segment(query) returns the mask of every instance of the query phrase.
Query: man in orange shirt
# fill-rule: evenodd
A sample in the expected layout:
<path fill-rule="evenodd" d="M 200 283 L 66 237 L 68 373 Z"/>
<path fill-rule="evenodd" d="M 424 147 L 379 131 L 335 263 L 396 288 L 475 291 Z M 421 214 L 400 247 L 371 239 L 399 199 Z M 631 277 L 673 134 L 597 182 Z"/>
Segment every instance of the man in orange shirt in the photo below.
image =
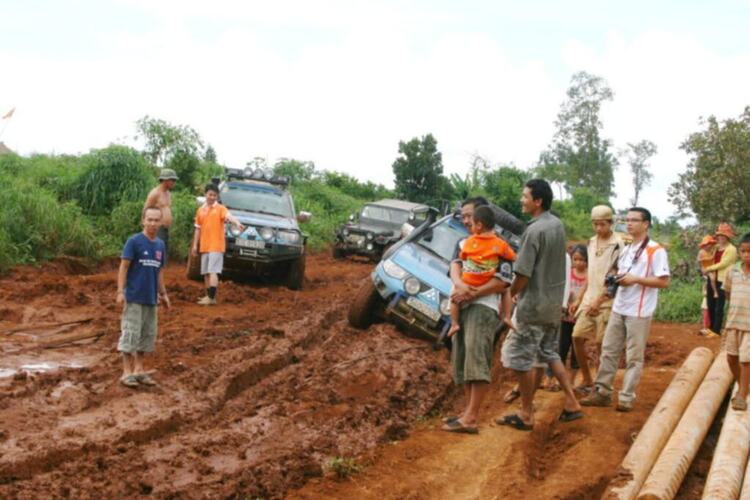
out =
<path fill-rule="evenodd" d="M 229 221 L 236 229 L 243 231 L 244 227 L 226 208 L 218 202 L 219 191 L 217 186 L 210 184 L 205 188 L 206 203 L 197 210 L 195 221 L 195 232 L 191 252 L 193 256 L 197 257 L 200 251 L 201 263 L 201 273 L 204 277 L 207 294 L 197 302 L 202 305 L 215 305 L 219 276 L 223 269 L 223 259 L 226 246 L 225 239 L 225 222 Z"/>

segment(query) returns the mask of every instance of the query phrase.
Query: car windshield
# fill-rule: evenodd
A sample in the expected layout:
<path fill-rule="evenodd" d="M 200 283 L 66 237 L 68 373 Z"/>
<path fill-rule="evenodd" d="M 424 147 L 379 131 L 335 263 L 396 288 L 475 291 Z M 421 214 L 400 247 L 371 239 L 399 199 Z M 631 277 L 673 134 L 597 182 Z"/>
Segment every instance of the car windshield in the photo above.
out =
<path fill-rule="evenodd" d="M 467 236 L 465 230 L 460 229 L 451 224 L 451 219 L 447 217 L 444 221 L 433 226 L 417 239 L 417 243 L 433 252 L 448 262 L 453 258 L 456 246 L 459 241 Z"/>
<path fill-rule="evenodd" d="M 373 205 L 367 205 L 361 210 L 360 217 L 363 218 L 372 219 L 391 223 L 399 226 L 407 222 L 410 213 L 407 211 L 394 209 Z"/>
<path fill-rule="evenodd" d="M 252 212 L 257 212 L 275 215 L 288 218 L 293 218 L 293 210 L 290 196 L 288 192 L 270 188 L 263 186 L 256 186 L 249 184 L 243 185 L 229 184 L 224 186 L 221 191 L 221 201 L 227 208 Z"/>

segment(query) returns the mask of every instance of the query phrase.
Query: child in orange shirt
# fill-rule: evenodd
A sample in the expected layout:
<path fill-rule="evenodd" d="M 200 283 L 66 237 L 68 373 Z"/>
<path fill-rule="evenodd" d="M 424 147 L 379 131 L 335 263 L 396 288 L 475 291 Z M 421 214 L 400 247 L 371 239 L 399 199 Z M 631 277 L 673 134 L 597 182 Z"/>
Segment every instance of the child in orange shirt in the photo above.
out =
<path fill-rule="evenodd" d="M 500 260 L 515 261 L 515 253 L 508 244 L 494 233 L 495 220 L 493 210 L 486 206 L 481 206 L 476 208 L 473 215 L 472 234 L 464 242 L 459 256 L 462 262 L 462 279 L 464 283 L 473 287 L 478 287 L 487 283 L 495 276 Z M 451 302 L 451 326 L 447 335 L 451 338 L 460 328 L 460 305 Z"/>
<path fill-rule="evenodd" d="M 711 288 L 714 293 L 714 298 L 718 298 L 717 277 L 717 271 L 705 272 L 705 268 L 706 268 L 714 264 L 714 256 L 715 256 L 717 240 L 712 235 L 708 235 L 704 237 L 699 246 L 698 259 L 700 265 L 701 271 L 711 283 Z"/>

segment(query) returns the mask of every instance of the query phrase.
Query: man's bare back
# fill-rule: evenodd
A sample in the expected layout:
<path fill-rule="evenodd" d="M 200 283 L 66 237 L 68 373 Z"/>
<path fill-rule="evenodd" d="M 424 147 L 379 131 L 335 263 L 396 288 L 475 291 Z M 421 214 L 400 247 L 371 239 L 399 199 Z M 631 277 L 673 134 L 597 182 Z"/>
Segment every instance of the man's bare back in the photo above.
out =
<path fill-rule="evenodd" d="M 162 212 L 162 226 L 170 227 L 172 222 L 171 199 L 171 195 L 170 191 L 166 189 L 163 183 L 150 191 L 145 204 L 146 207 L 153 206 L 159 207 Z"/>

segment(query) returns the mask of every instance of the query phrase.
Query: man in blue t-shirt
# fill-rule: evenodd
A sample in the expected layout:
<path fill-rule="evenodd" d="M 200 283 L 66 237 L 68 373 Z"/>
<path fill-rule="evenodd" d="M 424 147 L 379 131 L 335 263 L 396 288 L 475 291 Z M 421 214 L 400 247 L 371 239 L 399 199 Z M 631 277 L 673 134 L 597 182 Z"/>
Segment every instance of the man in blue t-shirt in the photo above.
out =
<path fill-rule="evenodd" d="M 141 384 L 146 385 L 157 384 L 143 369 L 142 361 L 143 353 L 154 351 L 157 331 L 157 305 L 161 300 L 168 309 L 171 305 L 163 282 L 162 269 L 166 262 L 166 249 L 163 241 L 156 236 L 161 225 L 162 213 L 158 207 L 148 207 L 143 210 L 142 217 L 143 232 L 133 235 L 127 240 L 122 253 L 118 276 L 116 303 L 124 305 L 121 320 L 121 336 L 118 343 L 118 349 L 123 355 L 123 374 L 120 380 L 122 384 L 128 387 L 137 387 Z"/>

